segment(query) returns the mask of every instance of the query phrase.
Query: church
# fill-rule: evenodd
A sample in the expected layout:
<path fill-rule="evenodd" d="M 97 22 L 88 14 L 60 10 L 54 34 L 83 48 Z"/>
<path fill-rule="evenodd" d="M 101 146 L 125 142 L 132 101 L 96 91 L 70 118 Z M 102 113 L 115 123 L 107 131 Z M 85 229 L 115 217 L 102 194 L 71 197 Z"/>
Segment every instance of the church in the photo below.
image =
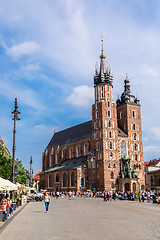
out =
<path fill-rule="evenodd" d="M 124 81 L 124 90 L 120 98 L 113 102 L 113 76 L 110 69 L 106 68 L 104 51 L 102 41 L 102 49 L 100 57 L 100 68 L 95 68 L 94 83 L 94 103 L 92 106 L 92 120 L 80 124 L 55 133 L 52 137 L 48 145 L 42 155 L 42 172 L 40 175 L 41 188 L 50 191 L 85 191 L 89 190 L 104 191 L 135 191 L 145 188 L 144 161 L 143 156 L 142 131 L 141 124 L 141 109 L 140 102 L 131 91 L 130 81 L 127 75 Z"/>

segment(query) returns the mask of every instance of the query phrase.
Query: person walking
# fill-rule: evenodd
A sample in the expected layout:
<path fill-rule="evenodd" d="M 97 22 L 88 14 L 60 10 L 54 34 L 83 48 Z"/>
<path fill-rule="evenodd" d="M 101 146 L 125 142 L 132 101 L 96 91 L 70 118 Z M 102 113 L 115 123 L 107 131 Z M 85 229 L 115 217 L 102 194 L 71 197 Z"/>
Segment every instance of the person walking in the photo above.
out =
<path fill-rule="evenodd" d="M 46 192 L 44 200 L 45 204 L 46 212 L 47 213 L 49 208 L 49 204 L 51 201 L 50 194 L 49 196 L 48 192 Z"/>

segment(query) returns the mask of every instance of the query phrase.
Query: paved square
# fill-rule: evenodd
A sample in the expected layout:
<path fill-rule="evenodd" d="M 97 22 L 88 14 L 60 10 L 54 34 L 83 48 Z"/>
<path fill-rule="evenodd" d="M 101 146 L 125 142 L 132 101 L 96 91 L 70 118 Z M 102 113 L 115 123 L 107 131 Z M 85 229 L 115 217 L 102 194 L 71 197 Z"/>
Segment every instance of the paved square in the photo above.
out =
<path fill-rule="evenodd" d="M 99 240 L 105 239 L 110 240 L 112 239 L 117 240 L 129 240 L 127 239 L 136 240 L 134 239 L 143 240 L 160 239 L 160 206 L 152 204 L 143 203 L 117 200 L 109 202 L 104 202 L 103 199 L 77 198 L 74 200 L 69 200 L 67 196 L 65 199 L 53 200 L 53 198 L 49 208 L 49 211 L 46 215 L 44 207 L 44 202 L 30 202 L 3 231 L 0 235 L 0 239 L 11 240 L 26 240 L 30 239 L 35 240 L 52 240 L 56 239 L 59 240 L 63 239 L 78 240 L 86 239 Z"/>

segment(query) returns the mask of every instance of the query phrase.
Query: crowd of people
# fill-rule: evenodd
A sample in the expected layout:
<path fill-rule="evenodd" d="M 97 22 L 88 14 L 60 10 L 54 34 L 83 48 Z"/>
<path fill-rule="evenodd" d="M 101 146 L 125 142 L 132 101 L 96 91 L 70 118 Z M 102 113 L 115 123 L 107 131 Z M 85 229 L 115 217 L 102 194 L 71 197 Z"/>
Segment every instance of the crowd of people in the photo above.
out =
<path fill-rule="evenodd" d="M 1 220 L 0 218 L 0 223 L 3 222 L 5 222 L 6 221 L 8 216 L 13 216 L 13 210 L 12 201 L 7 193 L 6 195 L 2 194 L 1 194 L 0 197 L 0 210 L 3 211 L 3 215 Z"/>

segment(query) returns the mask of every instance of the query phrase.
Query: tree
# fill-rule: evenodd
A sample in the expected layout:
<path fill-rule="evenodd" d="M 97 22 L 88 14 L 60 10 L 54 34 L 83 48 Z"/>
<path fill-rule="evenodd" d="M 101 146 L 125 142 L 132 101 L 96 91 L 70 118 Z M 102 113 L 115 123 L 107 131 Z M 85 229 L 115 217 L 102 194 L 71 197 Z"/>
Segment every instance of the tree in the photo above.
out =
<path fill-rule="evenodd" d="M 0 145 L 0 177 L 2 177 L 6 179 L 10 179 L 10 175 L 12 164 L 12 156 L 7 154 L 6 151 L 5 147 L 1 144 Z M 16 159 L 15 162 L 15 166 L 17 169 L 17 177 L 16 181 L 23 184 L 26 184 L 26 180 L 31 178 L 28 170 L 24 168 L 22 161 L 18 159 Z"/>
<path fill-rule="evenodd" d="M 10 154 L 9 156 L 6 152 L 6 151 L 5 147 L 1 144 L 0 145 L 0 177 L 7 178 L 5 179 L 10 179 L 10 171 L 12 164 L 12 158 Z"/>
<path fill-rule="evenodd" d="M 15 166 L 17 169 L 17 182 L 21 183 L 26 184 L 26 180 L 29 179 L 30 179 L 30 175 L 28 170 L 26 169 L 25 168 L 23 165 L 22 161 L 18 159 L 17 158 L 15 162 Z"/>

